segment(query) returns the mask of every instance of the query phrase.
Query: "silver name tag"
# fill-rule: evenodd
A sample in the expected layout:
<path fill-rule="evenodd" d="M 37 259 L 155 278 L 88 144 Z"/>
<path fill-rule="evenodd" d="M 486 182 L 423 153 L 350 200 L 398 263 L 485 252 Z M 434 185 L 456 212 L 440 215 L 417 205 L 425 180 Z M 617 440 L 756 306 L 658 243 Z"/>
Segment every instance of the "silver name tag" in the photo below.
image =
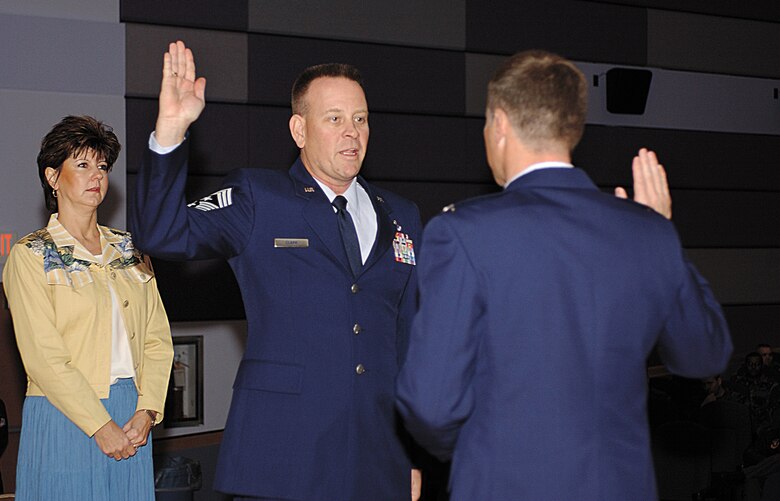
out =
<path fill-rule="evenodd" d="M 308 239 L 303 238 L 274 238 L 274 248 L 305 248 L 309 246 L 309 242 Z"/>

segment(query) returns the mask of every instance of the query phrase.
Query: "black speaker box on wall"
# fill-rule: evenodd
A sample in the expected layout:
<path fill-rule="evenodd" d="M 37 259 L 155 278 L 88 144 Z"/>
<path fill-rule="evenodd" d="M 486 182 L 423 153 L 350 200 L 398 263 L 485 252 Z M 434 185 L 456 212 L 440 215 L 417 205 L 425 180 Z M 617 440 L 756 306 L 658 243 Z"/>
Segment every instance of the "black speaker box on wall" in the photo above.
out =
<path fill-rule="evenodd" d="M 621 68 L 614 68 L 607 71 L 607 83 L 606 87 L 608 112 L 618 114 L 629 114 L 640 115 L 644 113 L 653 73 L 649 70 Z"/>

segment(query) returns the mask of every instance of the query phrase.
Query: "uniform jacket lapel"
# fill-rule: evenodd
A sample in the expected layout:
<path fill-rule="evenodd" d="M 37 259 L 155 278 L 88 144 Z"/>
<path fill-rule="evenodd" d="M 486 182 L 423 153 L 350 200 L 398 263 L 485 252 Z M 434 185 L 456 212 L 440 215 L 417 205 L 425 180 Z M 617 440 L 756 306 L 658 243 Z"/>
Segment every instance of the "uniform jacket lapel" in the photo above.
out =
<path fill-rule="evenodd" d="M 291 168 L 289 172 L 293 182 L 296 196 L 300 197 L 306 200 L 303 211 L 303 217 L 335 259 L 341 264 L 345 271 L 351 275 L 351 271 L 338 227 L 335 213 L 329 201 L 319 186 L 305 168 L 299 158 Z"/>
<path fill-rule="evenodd" d="M 290 169 L 290 175 L 293 181 L 296 195 L 307 201 L 303 211 L 304 217 L 310 226 L 331 253 L 341 264 L 345 271 L 351 273 L 349 265 L 332 207 L 322 190 L 305 168 L 299 158 Z M 392 210 L 385 201 L 362 177 L 358 177 L 358 181 L 366 191 L 373 205 L 377 219 L 377 234 L 370 254 L 360 273 L 363 273 L 379 260 L 380 258 L 392 244 L 395 228 L 391 215 Z"/>
<path fill-rule="evenodd" d="M 358 182 L 366 191 L 373 205 L 377 219 L 377 234 L 369 256 L 363 268 L 364 272 L 374 265 L 392 244 L 395 228 L 391 215 L 392 210 L 388 203 L 382 197 L 375 193 L 374 189 L 361 177 L 358 177 Z"/>

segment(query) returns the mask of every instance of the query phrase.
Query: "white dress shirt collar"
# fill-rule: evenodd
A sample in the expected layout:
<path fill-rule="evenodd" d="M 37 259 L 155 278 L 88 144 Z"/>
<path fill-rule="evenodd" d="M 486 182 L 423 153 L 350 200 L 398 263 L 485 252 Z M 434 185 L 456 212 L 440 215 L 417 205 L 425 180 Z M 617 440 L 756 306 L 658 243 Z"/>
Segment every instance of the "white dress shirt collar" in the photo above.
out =
<path fill-rule="evenodd" d="M 376 238 L 378 228 L 375 210 L 368 194 L 365 189 L 357 181 L 356 177 L 342 195 L 347 199 L 347 210 L 352 218 L 358 236 L 363 264 L 367 261 Z M 331 189 L 319 180 L 312 176 L 328 199 L 332 203 L 337 194 Z M 335 206 L 332 210 L 336 211 Z"/>

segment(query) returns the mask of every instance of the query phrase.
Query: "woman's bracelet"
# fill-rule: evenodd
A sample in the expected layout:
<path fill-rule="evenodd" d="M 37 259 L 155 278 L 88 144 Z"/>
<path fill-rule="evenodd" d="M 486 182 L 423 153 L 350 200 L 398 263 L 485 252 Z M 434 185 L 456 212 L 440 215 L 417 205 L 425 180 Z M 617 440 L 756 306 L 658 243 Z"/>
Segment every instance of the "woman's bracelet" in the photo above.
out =
<path fill-rule="evenodd" d="M 156 421 L 157 413 L 154 411 L 148 409 L 144 409 L 144 410 L 150 418 L 151 418 L 152 422 L 151 426 L 153 427 L 156 425 Z"/>

